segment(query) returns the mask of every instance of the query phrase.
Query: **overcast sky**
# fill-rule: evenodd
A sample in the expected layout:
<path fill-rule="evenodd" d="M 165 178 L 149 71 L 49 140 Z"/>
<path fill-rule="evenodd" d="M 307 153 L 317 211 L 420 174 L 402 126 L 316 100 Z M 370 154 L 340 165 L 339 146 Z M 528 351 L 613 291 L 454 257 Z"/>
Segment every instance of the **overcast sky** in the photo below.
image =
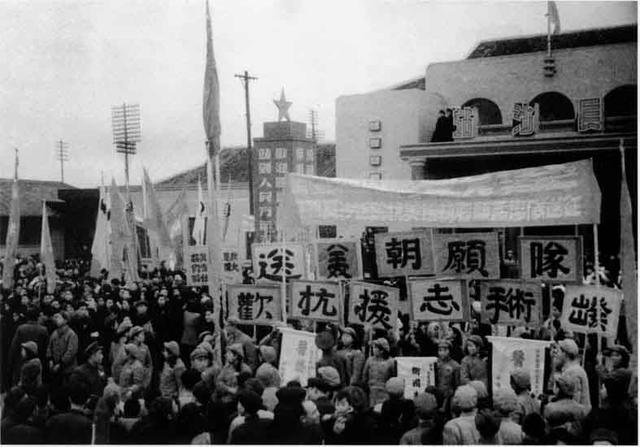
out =
<path fill-rule="evenodd" d="M 122 156 L 115 154 L 111 133 L 111 107 L 124 101 L 141 105 L 142 139 L 132 166 L 132 183 L 139 183 L 142 164 L 146 165 L 154 182 L 202 163 L 205 156 L 202 116 L 202 92 L 205 57 L 205 0 L 148 0 L 18 1 L 0 0 L 0 178 L 13 176 L 13 147 L 20 148 L 20 178 L 59 180 L 61 171 L 53 153 L 57 139 L 68 141 L 72 159 L 65 165 L 65 181 L 85 188 L 99 184 L 102 169 L 107 180 L 113 175 L 120 184 L 124 180 Z M 242 83 L 233 75 L 246 69 L 259 79 L 251 84 L 252 130 L 255 137 L 262 136 L 262 122 L 277 119 L 277 110 L 271 101 L 279 97 L 282 86 L 292 104 L 291 119 L 307 122 L 310 108 L 318 110 L 320 127 L 329 141 L 334 139 L 336 97 L 383 88 L 423 74 L 428 63 L 465 58 L 478 41 L 493 38 L 546 33 L 546 2 L 467 2 L 403 0 L 211 0 L 214 46 L 221 86 L 222 146 L 246 144 Z M 635 2 L 557 2 L 563 31 L 637 23 L 637 8 Z"/>

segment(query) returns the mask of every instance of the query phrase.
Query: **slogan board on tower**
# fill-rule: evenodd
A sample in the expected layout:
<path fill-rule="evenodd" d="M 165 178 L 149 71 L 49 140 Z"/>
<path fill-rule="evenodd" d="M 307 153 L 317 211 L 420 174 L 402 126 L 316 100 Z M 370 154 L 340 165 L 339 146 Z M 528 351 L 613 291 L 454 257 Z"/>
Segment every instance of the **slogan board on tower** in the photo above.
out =
<path fill-rule="evenodd" d="M 413 320 L 429 322 L 434 321 L 468 321 L 469 317 L 469 307 L 466 281 L 460 280 L 421 279 L 409 281 L 408 286 Z"/>
<path fill-rule="evenodd" d="M 396 327 L 397 323 L 397 319 L 399 298 L 399 289 L 391 287 L 370 283 L 358 281 L 351 281 L 349 285 L 349 300 L 347 322 L 349 324 L 370 325 L 375 329 L 379 329 L 388 330 Z"/>
<path fill-rule="evenodd" d="M 362 277 L 362 273 L 360 257 L 360 242 L 348 241 L 340 239 L 334 240 L 318 242 L 316 245 L 317 269 L 319 279 L 336 280 L 341 280 L 358 279 Z"/>
<path fill-rule="evenodd" d="M 229 317 L 235 317 L 242 323 L 251 325 L 256 324 L 271 325 L 278 321 L 282 321 L 282 303 L 280 286 L 276 285 L 271 286 L 269 285 L 256 286 L 250 285 L 227 285 L 228 299 L 228 313 Z"/>
<path fill-rule="evenodd" d="M 500 278 L 500 266 L 498 232 L 485 232 L 483 233 L 466 233 L 434 234 L 435 272 L 436 276 L 444 278 L 475 279 L 487 280 Z"/>
<path fill-rule="evenodd" d="M 578 236 L 543 237 L 539 236 L 520 236 L 519 240 L 521 267 L 521 278 L 530 281 L 538 281 L 548 283 L 582 283 L 582 238 Z"/>
<path fill-rule="evenodd" d="M 375 234 L 375 248 L 378 277 L 388 277 L 429 275 L 434 273 L 432 234 L 431 230 L 418 230 L 420 231 L 381 233 Z"/>
<path fill-rule="evenodd" d="M 616 337 L 621 305 L 623 297 L 622 292 L 615 289 L 591 286 L 582 286 L 568 285 L 566 288 L 561 316 L 561 324 L 564 329 L 582 333 L 595 333 L 607 337 Z"/>
<path fill-rule="evenodd" d="M 326 321 L 340 323 L 342 320 L 342 300 L 341 285 L 335 282 L 323 281 L 293 281 L 291 284 L 291 299 L 289 309 L 290 318 L 306 319 L 316 321 Z"/>

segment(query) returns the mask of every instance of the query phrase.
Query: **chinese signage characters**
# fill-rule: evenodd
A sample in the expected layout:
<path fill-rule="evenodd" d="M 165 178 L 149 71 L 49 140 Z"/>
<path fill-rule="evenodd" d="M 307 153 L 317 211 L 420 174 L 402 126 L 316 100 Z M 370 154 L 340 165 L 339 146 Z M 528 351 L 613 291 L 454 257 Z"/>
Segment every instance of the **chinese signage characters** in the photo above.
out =
<path fill-rule="evenodd" d="M 539 104 L 535 103 L 532 107 L 526 103 L 515 103 L 513 111 L 512 132 L 512 136 L 531 136 L 537 132 L 539 125 Z"/>
<path fill-rule="evenodd" d="M 303 278 L 305 273 L 305 259 L 303 246 L 298 244 L 288 244 L 285 248 L 283 257 L 283 247 L 276 244 L 252 244 L 253 271 L 257 282 L 271 281 L 282 282 L 283 274 L 286 280 Z"/>
<path fill-rule="evenodd" d="M 520 237 L 521 279 L 546 282 L 581 283 L 582 279 L 582 266 L 581 237 Z"/>
<path fill-rule="evenodd" d="M 291 300 L 289 308 L 291 318 L 307 319 L 317 321 L 329 321 L 340 322 L 342 304 L 341 287 L 339 284 L 331 282 L 303 281 L 293 281 L 291 287 Z"/>
<path fill-rule="evenodd" d="M 480 283 L 482 314 L 482 320 L 487 323 L 492 324 L 523 325 L 538 324 L 541 319 L 542 302 L 541 289 L 539 283 L 528 283 L 520 281 L 513 281 L 504 280 L 500 281 L 489 281 Z"/>
<path fill-rule="evenodd" d="M 593 98 L 579 99 L 578 124 L 578 132 L 600 131 L 604 131 L 603 120 L 604 114 L 602 100 L 598 97 Z"/>
<path fill-rule="evenodd" d="M 576 332 L 601 334 L 606 337 L 615 337 L 617 333 L 618 323 L 622 298 L 622 293 L 614 289 L 589 286 L 567 286 L 563 303 L 561 318 L 562 327 Z"/>
<path fill-rule="evenodd" d="M 349 291 L 349 305 L 347 322 L 351 324 L 370 325 L 374 328 L 378 328 L 386 330 L 396 327 L 399 297 L 399 291 L 397 288 L 362 282 L 351 281 Z"/>
<path fill-rule="evenodd" d="M 281 148 L 262 147 L 257 149 L 257 159 L 255 164 L 257 165 L 257 174 L 255 184 L 256 190 L 254 194 L 254 203 L 256 219 L 256 232 L 257 240 L 269 242 L 274 238 L 276 200 L 276 166 L 278 163 L 277 156 L 281 154 Z"/>
<path fill-rule="evenodd" d="M 468 319 L 469 307 L 466 291 L 466 284 L 464 280 L 448 280 L 426 279 L 424 280 L 415 280 L 409 282 L 409 290 L 413 320 L 418 321 L 465 321 Z"/>
<path fill-rule="evenodd" d="M 379 277 L 388 277 L 433 274 L 433 266 L 432 236 L 430 231 L 425 230 L 423 231 L 385 233 L 379 233 L 375 235 L 375 247 L 377 268 Z"/>
<path fill-rule="evenodd" d="M 462 108 L 457 108 L 453 109 L 453 122 L 456 127 L 452 137 L 455 139 L 473 138 L 477 136 L 478 118 L 477 108 L 464 107 Z"/>
<path fill-rule="evenodd" d="M 429 386 L 435 385 L 435 365 L 437 361 L 437 357 L 397 357 L 397 376 L 404 379 L 404 399 L 413 399 L 417 394 L 421 393 Z"/>
<path fill-rule="evenodd" d="M 282 304 L 280 287 L 278 285 L 270 286 L 234 285 L 228 285 L 228 299 L 229 317 L 236 317 L 242 322 L 248 324 L 259 324 L 270 325 L 277 321 L 281 320 L 282 312 L 281 308 Z"/>
<path fill-rule="evenodd" d="M 500 275 L 499 246 L 497 231 L 488 233 L 466 233 L 438 234 L 434 235 L 435 270 L 436 276 L 441 277 L 472 279 L 499 279 Z"/>
<path fill-rule="evenodd" d="M 301 331 L 288 328 L 281 328 L 278 330 L 282 333 L 281 352 L 288 355 L 280 355 L 279 370 L 279 374 L 283 383 L 295 380 L 299 381 L 302 386 L 305 387 L 309 378 L 315 377 L 316 367 L 316 361 L 320 359 L 321 355 L 321 351 L 315 346 L 315 334 L 310 332 Z"/>
<path fill-rule="evenodd" d="M 186 265 L 186 273 L 187 285 L 197 287 L 206 286 L 208 281 L 207 267 L 208 249 L 206 246 L 185 246 L 184 249 L 185 253 L 184 257 L 184 261 Z"/>
<path fill-rule="evenodd" d="M 340 240 L 317 243 L 317 262 L 319 277 L 323 279 L 345 279 L 360 278 L 361 276 L 359 265 L 359 261 L 358 252 L 360 248 L 360 244 L 355 242 Z"/>

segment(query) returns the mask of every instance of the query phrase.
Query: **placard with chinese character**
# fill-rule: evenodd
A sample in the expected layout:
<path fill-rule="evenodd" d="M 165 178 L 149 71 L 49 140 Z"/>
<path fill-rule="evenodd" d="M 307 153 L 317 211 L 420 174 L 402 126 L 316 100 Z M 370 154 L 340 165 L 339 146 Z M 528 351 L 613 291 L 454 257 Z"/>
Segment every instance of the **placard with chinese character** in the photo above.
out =
<path fill-rule="evenodd" d="M 587 98 L 579 99 L 578 116 L 578 132 L 587 132 L 594 131 L 599 132 L 604 130 L 604 119 L 603 100 L 599 97 L 595 97 L 591 98 Z"/>
<path fill-rule="evenodd" d="M 621 305 L 623 295 L 620 291 L 610 288 L 590 286 L 583 286 L 567 285 L 565 293 L 561 318 L 561 325 L 563 329 L 584 333 L 597 333 L 607 337 L 616 337 Z"/>
<path fill-rule="evenodd" d="M 186 270 L 186 280 L 188 286 L 197 287 L 206 286 L 208 283 L 207 262 L 208 256 L 208 246 L 188 246 L 184 245 L 184 259 Z"/>
<path fill-rule="evenodd" d="M 237 318 L 242 322 L 248 324 L 258 324 L 269 325 L 282 320 L 282 303 L 280 286 L 276 285 L 270 286 L 265 285 L 259 286 L 238 284 L 227 286 L 228 296 L 228 316 Z"/>
<path fill-rule="evenodd" d="M 242 281 L 241 262 L 238 249 L 229 247 L 227 248 L 223 248 L 222 257 L 223 268 L 222 275 L 224 281 L 228 284 L 241 283 Z"/>
<path fill-rule="evenodd" d="M 291 298 L 289 308 L 289 314 L 291 318 L 307 319 L 317 321 L 330 321 L 340 323 L 342 312 L 342 302 L 341 285 L 334 282 L 310 281 L 293 281 L 291 285 Z"/>
<path fill-rule="evenodd" d="M 547 283 L 582 283 L 582 238 L 578 236 L 543 237 L 533 236 L 519 237 L 521 268 L 521 278 L 524 280 L 539 281 Z"/>
<path fill-rule="evenodd" d="M 437 362 L 437 357 L 396 357 L 397 367 L 397 377 L 404 378 L 404 399 L 412 399 L 418 394 L 422 393 L 429 386 L 435 386 L 435 366 Z"/>
<path fill-rule="evenodd" d="M 535 325 L 541 322 L 542 306 L 542 291 L 539 283 L 529 283 L 521 281 L 500 280 L 502 281 L 483 281 L 480 285 L 481 304 L 482 308 L 481 315 L 482 321 L 491 324 L 502 324 L 518 326 L 523 325 Z"/>
<path fill-rule="evenodd" d="M 257 282 L 266 282 L 270 281 L 281 282 L 284 274 L 286 280 L 301 279 L 305 277 L 305 257 L 303 245 L 297 244 L 287 244 L 285 248 L 283 257 L 282 245 L 278 244 L 252 244 L 252 249 L 253 271 Z"/>
<path fill-rule="evenodd" d="M 381 233 L 375 234 L 375 243 L 376 261 L 379 277 L 390 277 L 424 275 L 434 274 L 432 242 L 432 234 L 430 230 L 419 230 L 421 231 Z"/>
<path fill-rule="evenodd" d="M 482 279 L 500 279 L 499 243 L 497 232 L 487 232 L 485 233 L 468 233 L 434 234 L 435 273 L 437 277 L 447 278 Z"/>
<path fill-rule="evenodd" d="M 283 384 L 295 380 L 305 387 L 309 378 L 315 377 L 316 369 L 316 362 L 321 359 L 322 352 L 315 344 L 315 334 L 310 332 L 296 330 L 289 328 L 278 328 L 282 334 L 281 349 L 281 353 L 286 353 L 286 355 L 280 355 L 279 366 L 278 371 Z"/>
<path fill-rule="evenodd" d="M 465 280 L 453 280 L 422 279 L 409 281 L 408 289 L 411 302 L 412 315 L 413 321 L 467 321 L 469 318 L 469 306 Z"/>
<path fill-rule="evenodd" d="M 360 265 L 360 243 L 358 242 L 336 239 L 331 241 L 324 241 L 316 244 L 318 275 L 319 279 L 327 279 L 331 280 L 344 279 L 356 279 L 362 277 Z"/>
<path fill-rule="evenodd" d="M 399 289 L 395 288 L 366 282 L 352 281 L 349 287 L 349 301 L 347 323 L 351 324 L 370 325 L 374 328 L 388 330 L 396 327 L 399 301 Z"/>

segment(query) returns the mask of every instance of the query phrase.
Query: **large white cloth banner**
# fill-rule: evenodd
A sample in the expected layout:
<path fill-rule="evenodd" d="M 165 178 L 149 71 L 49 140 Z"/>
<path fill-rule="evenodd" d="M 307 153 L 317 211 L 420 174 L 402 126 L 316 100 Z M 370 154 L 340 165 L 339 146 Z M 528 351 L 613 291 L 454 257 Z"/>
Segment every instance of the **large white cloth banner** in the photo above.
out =
<path fill-rule="evenodd" d="M 505 388 L 510 389 L 510 375 L 513 370 L 522 369 L 529 371 L 530 375 L 532 392 L 537 396 L 543 393 L 544 386 L 545 349 L 552 343 L 548 341 L 530 340 L 517 338 L 495 337 L 490 336 L 486 338 L 493 345 L 492 356 L 492 383 L 493 389 Z"/>
<path fill-rule="evenodd" d="M 302 386 L 306 387 L 308 379 L 315 376 L 316 368 L 316 362 L 321 358 L 321 352 L 315 344 L 315 334 L 310 332 L 296 330 L 288 328 L 279 328 L 282 335 L 280 360 L 279 365 L 279 373 L 283 384 L 293 380 L 299 381 Z"/>
<path fill-rule="evenodd" d="M 437 361 L 437 357 L 397 357 L 397 376 L 404 379 L 404 397 L 407 399 L 412 399 L 418 394 L 424 391 L 430 385 L 435 385 L 435 365 Z"/>

